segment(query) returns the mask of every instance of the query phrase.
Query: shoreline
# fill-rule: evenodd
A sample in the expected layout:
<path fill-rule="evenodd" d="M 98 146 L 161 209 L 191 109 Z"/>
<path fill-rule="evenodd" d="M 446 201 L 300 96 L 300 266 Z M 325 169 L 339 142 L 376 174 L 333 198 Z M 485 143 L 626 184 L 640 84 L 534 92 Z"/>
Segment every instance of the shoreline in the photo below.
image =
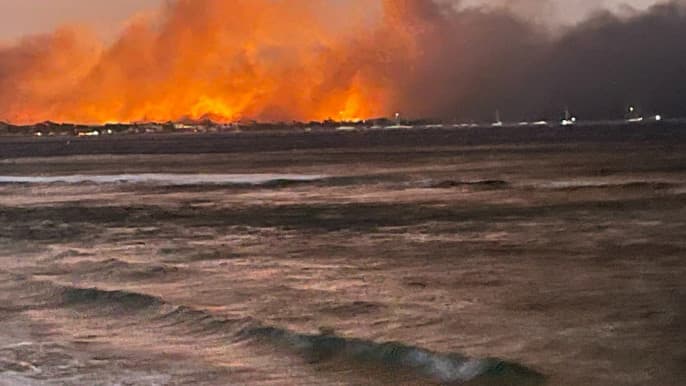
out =
<path fill-rule="evenodd" d="M 49 137 L 14 136 L 0 136 L 0 159 L 86 155 L 179 154 L 213 154 L 313 150 L 320 149 L 348 149 L 453 146 L 472 147 L 506 145 L 570 145 L 582 143 L 600 146 L 623 144 L 670 146 L 686 143 L 686 125 L 679 123 L 662 123 L 653 125 L 627 125 L 556 127 L 526 127 L 422 128 L 409 129 L 340 131 L 332 130 L 310 131 L 295 130 L 206 133 L 181 133 L 121 134 L 92 137 L 53 136 Z"/>

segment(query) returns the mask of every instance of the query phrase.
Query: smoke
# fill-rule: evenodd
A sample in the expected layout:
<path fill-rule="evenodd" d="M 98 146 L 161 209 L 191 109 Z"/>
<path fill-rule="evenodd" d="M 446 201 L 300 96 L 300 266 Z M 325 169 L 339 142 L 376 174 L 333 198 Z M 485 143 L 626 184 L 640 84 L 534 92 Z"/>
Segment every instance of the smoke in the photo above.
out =
<path fill-rule="evenodd" d="M 423 47 L 422 59 L 401 93 L 400 109 L 419 116 L 482 120 L 491 118 L 498 108 L 504 118 L 514 120 L 557 119 L 566 106 L 582 118 L 601 118 L 622 117 L 628 104 L 636 105 L 645 112 L 682 116 L 686 113 L 686 48 L 679 37 L 686 36 L 686 8 L 682 0 L 656 5 L 643 12 L 617 13 L 606 10 L 556 33 L 521 16 L 507 7 L 467 7 L 418 1 L 425 7 L 431 7 L 434 11 L 424 11 L 420 15 L 433 15 L 419 23 L 432 26 L 431 33 L 417 36 L 418 46 Z"/>
<path fill-rule="evenodd" d="M 389 115 L 398 110 L 405 116 L 488 120 L 497 108 L 507 120 L 557 118 L 565 105 L 582 118 L 620 117 L 627 103 L 638 105 L 644 111 L 676 116 L 686 114 L 686 48 L 680 40 L 686 35 L 686 8 L 682 0 L 654 6 L 644 11 L 618 12 L 603 11 L 552 32 L 547 22 L 557 12 L 551 1 L 535 8 L 530 1 L 522 0 L 503 6 L 482 7 L 449 0 L 396 0 L 329 2 L 310 0 L 178 0 L 167 2 L 159 12 L 139 16 L 131 20 L 119 38 L 107 45 L 83 28 L 67 27 L 48 35 L 28 37 L 0 49 L 0 120 L 25 123 L 47 120 L 82 122 L 165 120 L 208 117 L 224 121 L 243 119 L 273 120 L 352 119 Z"/>
<path fill-rule="evenodd" d="M 553 33 L 560 29 L 580 23 L 595 14 L 603 12 L 611 12 L 617 15 L 628 17 L 643 12 L 648 8 L 656 4 L 666 3 L 666 0 L 568 0 L 562 1 L 556 0 L 437 0 L 450 3 L 459 8 L 483 8 L 491 10 L 498 9 L 504 9 L 520 18 L 532 23 L 536 23 L 550 29 Z"/>

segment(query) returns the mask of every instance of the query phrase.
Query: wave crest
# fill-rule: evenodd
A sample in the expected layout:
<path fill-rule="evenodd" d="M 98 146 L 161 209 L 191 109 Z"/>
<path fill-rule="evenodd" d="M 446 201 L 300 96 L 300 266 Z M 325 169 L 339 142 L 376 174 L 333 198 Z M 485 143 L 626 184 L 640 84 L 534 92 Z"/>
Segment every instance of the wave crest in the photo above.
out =
<path fill-rule="evenodd" d="M 451 384 L 473 383 L 482 384 L 535 385 L 543 383 L 544 377 L 539 373 L 518 364 L 494 358 L 472 358 L 456 353 L 437 353 L 426 349 L 397 342 L 380 343 L 368 340 L 338 336 L 331 331 L 324 331 L 319 334 L 304 334 L 277 327 L 265 326 L 260 322 L 248 317 L 232 319 L 219 316 L 207 311 L 181 305 L 173 305 L 156 296 L 119 290 L 110 291 L 93 288 L 65 287 L 62 292 L 62 306 L 87 307 L 93 311 L 116 309 L 119 314 L 128 312 L 132 316 L 143 312 L 147 323 L 154 323 L 156 328 L 180 330 L 185 334 L 211 335 L 216 338 L 225 337 L 228 343 L 241 341 L 265 344 L 286 350 L 305 359 L 309 363 L 341 360 L 361 365 L 390 370 L 399 369 L 412 372 L 435 382 Z"/>
<path fill-rule="evenodd" d="M 366 364 L 376 364 L 391 368 L 409 369 L 437 382 L 455 384 L 477 380 L 481 381 L 496 380 L 498 384 L 517 385 L 531 385 L 543 383 L 544 377 L 539 373 L 521 365 L 493 358 L 470 358 L 457 353 L 441 354 L 422 348 L 395 342 L 380 343 L 359 339 L 342 337 L 328 333 L 316 335 L 301 334 L 274 327 L 262 327 L 246 332 L 250 335 L 290 349 L 312 362 L 317 362 L 339 358 Z"/>

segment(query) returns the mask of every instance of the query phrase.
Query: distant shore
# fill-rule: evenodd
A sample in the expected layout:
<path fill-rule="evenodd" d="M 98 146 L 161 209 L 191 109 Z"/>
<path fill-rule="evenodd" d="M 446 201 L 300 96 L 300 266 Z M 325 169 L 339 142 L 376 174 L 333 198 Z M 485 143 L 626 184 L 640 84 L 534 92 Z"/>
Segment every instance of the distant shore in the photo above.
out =
<path fill-rule="evenodd" d="M 635 143 L 642 146 L 686 143 L 686 124 L 679 121 L 665 121 L 657 123 L 633 124 L 581 124 L 570 127 L 552 126 L 505 126 L 501 127 L 481 126 L 459 127 L 444 125 L 405 126 L 394 129 L 379 129 L 367 127 L 346 127 L 342 131 L 335 127 L 303 128 L 282 125 L 270 127 L 270 130 L 243 130 L 208 132 L 123 133 L 108 135 L 86 136 L 38 136 L 20 135 L 0 136 L 0 159 L 12 158 L 104 154 L 171 154 L 234 153 L 320 149 L 342 149 L 380 147 L 467 146 L 522 144 L 557 144 L 566 146 L 581 142 L 602 144 Z"/>

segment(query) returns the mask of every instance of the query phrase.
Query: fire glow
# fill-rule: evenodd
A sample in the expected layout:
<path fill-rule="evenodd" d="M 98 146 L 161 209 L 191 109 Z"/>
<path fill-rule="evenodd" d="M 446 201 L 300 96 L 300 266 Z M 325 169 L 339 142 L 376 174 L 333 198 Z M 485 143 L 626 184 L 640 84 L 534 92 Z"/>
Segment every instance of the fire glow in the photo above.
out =
<path fill-rule="evenodd" d="M 105 44 L 84 27 L 66 26 L 51 34 L 27 37 L 9 46 L 0 47 L 0 119 L 23 125 L 47 120 L 83 123 L 159 121 L 208 118 L 221 122 L 251 119 L 272 121 L 299 120 L 354 120 L 387 114 L 393 99 L 391 81 L 384 70 L 386 66 L 411 59 L 413 44 L 395 16 L 399 1 L 380 0 L 377 16 L 364 18 L 371 1 L 351 1 L 333 10 L 326 3 L 313 0 L 176 0 L 166 3 L 158 12 L 136 15 L 113 43 Z M 332 23 L 338 19 L 349 17 L 349 21 Z"/>

